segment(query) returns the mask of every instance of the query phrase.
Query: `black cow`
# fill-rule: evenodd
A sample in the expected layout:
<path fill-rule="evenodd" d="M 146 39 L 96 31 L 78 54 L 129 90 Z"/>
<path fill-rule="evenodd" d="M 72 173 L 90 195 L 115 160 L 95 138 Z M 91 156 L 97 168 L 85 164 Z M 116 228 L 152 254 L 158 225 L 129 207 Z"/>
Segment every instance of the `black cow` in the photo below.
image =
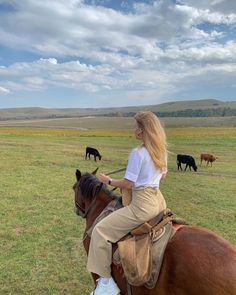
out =
<path fill-rule="evenodd" d="M 100 154 L 97 149 L 90 147 L 86 147 L 86 153 L 85 158 L 87 161 L 87 156 L 88 156 L 90 160 L 90 155 L 93 155 L 94 157 L 95 162 L 97 157 L 98 157 L 100 161 L 102 157 Z"/>
<path fill-rule="evenodd" d="M 191 172 L 191 167 L 195 170 L 193 171 L 197 171 L 197 167 L 195 161 L 193 157 L 189 155 L 182 155 L 178 154 L 177 157 L 177 164 L 178 170 L 181 169 L 182 171 L 181 163 L 186 164 L 185 168 L 185 172 L 188 166 Z"/>

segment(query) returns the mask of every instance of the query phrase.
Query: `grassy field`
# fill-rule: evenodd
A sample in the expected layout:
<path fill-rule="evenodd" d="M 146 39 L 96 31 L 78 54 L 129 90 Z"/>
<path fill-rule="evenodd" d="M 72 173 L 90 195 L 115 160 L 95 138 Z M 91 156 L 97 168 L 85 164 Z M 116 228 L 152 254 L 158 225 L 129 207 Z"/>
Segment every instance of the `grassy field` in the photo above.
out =
<path fill-rule="evenodd" d="M 74 172 L 77 167 L 86 172 L 98 167 L 100 172 L 106 172 L 126 166 L 129 151 L 137 144 L 130 129 L 104 129 L 90 130 L 0 127 L 0 133 L 0 189 L 1 223 L 0 227 L 1 245 L 0 268 L 0 294 L 61 294 L 80 295 L 89 294 L 92 288 L 92 281 L 85 268 L 86 258 L 81 242 L 84 226 L 84 221 L 73 213 L 74 198 L 72 187 L 75 181 Z M 196 225 L 208 227 L 232 242 L 236 244 L 236 233 L 235 229 L 236 219 L 236 128 L 167 128 L 169 147 L 169 175 L 160 187 L 170 208 L 179 216 Z M 184 153 L 193 155 L 199 165 L 199 155 L 202 151 L 215 154 L 218 158 L 213 167 L 199 166 L 198 172 L 178 172 L 176 166 L 176 153 Z M 103 156 L 102 162 L 87 161 L 83 158 L 86 145 L 97 147 Z M 116 177 L 122 177 L 121 173 Z M 106 125 L 112 128 L 111 124 Z"/>
<path fill-rule="evenodd" d="M 89 117 L 50 119 L 18 120 L 12 120 L 0 121 L 0 126 L 11 127 L 26 127 L 49 128 L 57 128 L 84 129 L 94 129 L 96 125 L 96 129 L 108 129 L 108 127 L 114 129 L 123 129 L 132 128 L 133 122 L 133 118 L 129 117 L 93 117 L 89 116 Z M 162 123 L 166 127 L 170 127 L 174 128 L 181 127 L 236 127 L 236 115 L 231 117 L 199 117 L 194 118 L 180 117 L 171 117 L 161 118 Z"/>

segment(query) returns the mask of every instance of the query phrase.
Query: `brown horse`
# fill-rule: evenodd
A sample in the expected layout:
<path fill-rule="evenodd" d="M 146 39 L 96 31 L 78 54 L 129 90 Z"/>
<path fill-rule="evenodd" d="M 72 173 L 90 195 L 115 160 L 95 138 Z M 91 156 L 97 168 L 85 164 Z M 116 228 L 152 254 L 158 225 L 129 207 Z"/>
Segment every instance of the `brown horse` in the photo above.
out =
<path fill-rule="evenodd" d="M 185 226 L 178 230 L 168 244 L 165 253 L 164 258 L 159 277 L 156 286 L 152 289 L 148 289 L 144 287 L 131 287 L 131 294 L 134 295 L 229 295 L 236 295 L 236 247 L 226 240 L 209 230 L 203 228 L 190 226 Z M 87 173 L 81 175 L 80 171 L 76 170 L 77 181 L 74 186 L 75 196 L 75 212 L 79 215 L 86 219 L 86 225 L 83 243 L 86 251 L 88 254 L 90 239 L 86 233 L 93 223 L 96 218 L 111 201 L 118 197 L 99 182 L 98 178 L 94 175 L 96 171 L 91 174 Z M 127 283 L 122 273 L 118 267 L 112 264 L 112 275 L 121 290 L 122 295 L 128 295 Z M 92 274 L 94 280 L 97 278 L 96 274 Z"/>

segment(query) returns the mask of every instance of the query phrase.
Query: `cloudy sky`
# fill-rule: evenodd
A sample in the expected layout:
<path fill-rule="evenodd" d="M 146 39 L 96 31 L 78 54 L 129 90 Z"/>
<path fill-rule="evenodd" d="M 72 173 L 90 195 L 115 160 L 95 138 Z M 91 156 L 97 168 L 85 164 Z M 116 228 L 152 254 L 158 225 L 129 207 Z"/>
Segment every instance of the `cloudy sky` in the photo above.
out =
<path fill-rule="evenodd" d="M 0 108 L 32 106 L 51 107 L 101 107 L 156 104 L 168 101 L 213 98 L 228 101 L 236 101 L 236 0 L 230 0 L 135 0 L 26 0 L 0 0 Z"/>

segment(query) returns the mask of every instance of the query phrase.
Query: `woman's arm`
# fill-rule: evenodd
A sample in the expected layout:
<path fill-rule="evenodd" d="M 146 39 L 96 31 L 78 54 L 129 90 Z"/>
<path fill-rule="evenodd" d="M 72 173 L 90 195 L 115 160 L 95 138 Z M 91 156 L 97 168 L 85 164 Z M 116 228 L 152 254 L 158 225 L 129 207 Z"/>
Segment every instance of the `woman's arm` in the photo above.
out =
<path fill-rule="evenodd" d="M 104 174 L 100 174 L 98 177 L 101 182 L 107 184 L 111 185 L 115 187 L 122 188 L 131 189 L 133 186 L 133 182 L 129 180 L 124 178 L 125 179 L 112 179 L 108 176 Z"/>
<path fill-rule="evenodd" d="M 162 173 L 161 180 L 164 180 L 166 177 L 168 171 L 167 168 L 164 168 Z"/>

